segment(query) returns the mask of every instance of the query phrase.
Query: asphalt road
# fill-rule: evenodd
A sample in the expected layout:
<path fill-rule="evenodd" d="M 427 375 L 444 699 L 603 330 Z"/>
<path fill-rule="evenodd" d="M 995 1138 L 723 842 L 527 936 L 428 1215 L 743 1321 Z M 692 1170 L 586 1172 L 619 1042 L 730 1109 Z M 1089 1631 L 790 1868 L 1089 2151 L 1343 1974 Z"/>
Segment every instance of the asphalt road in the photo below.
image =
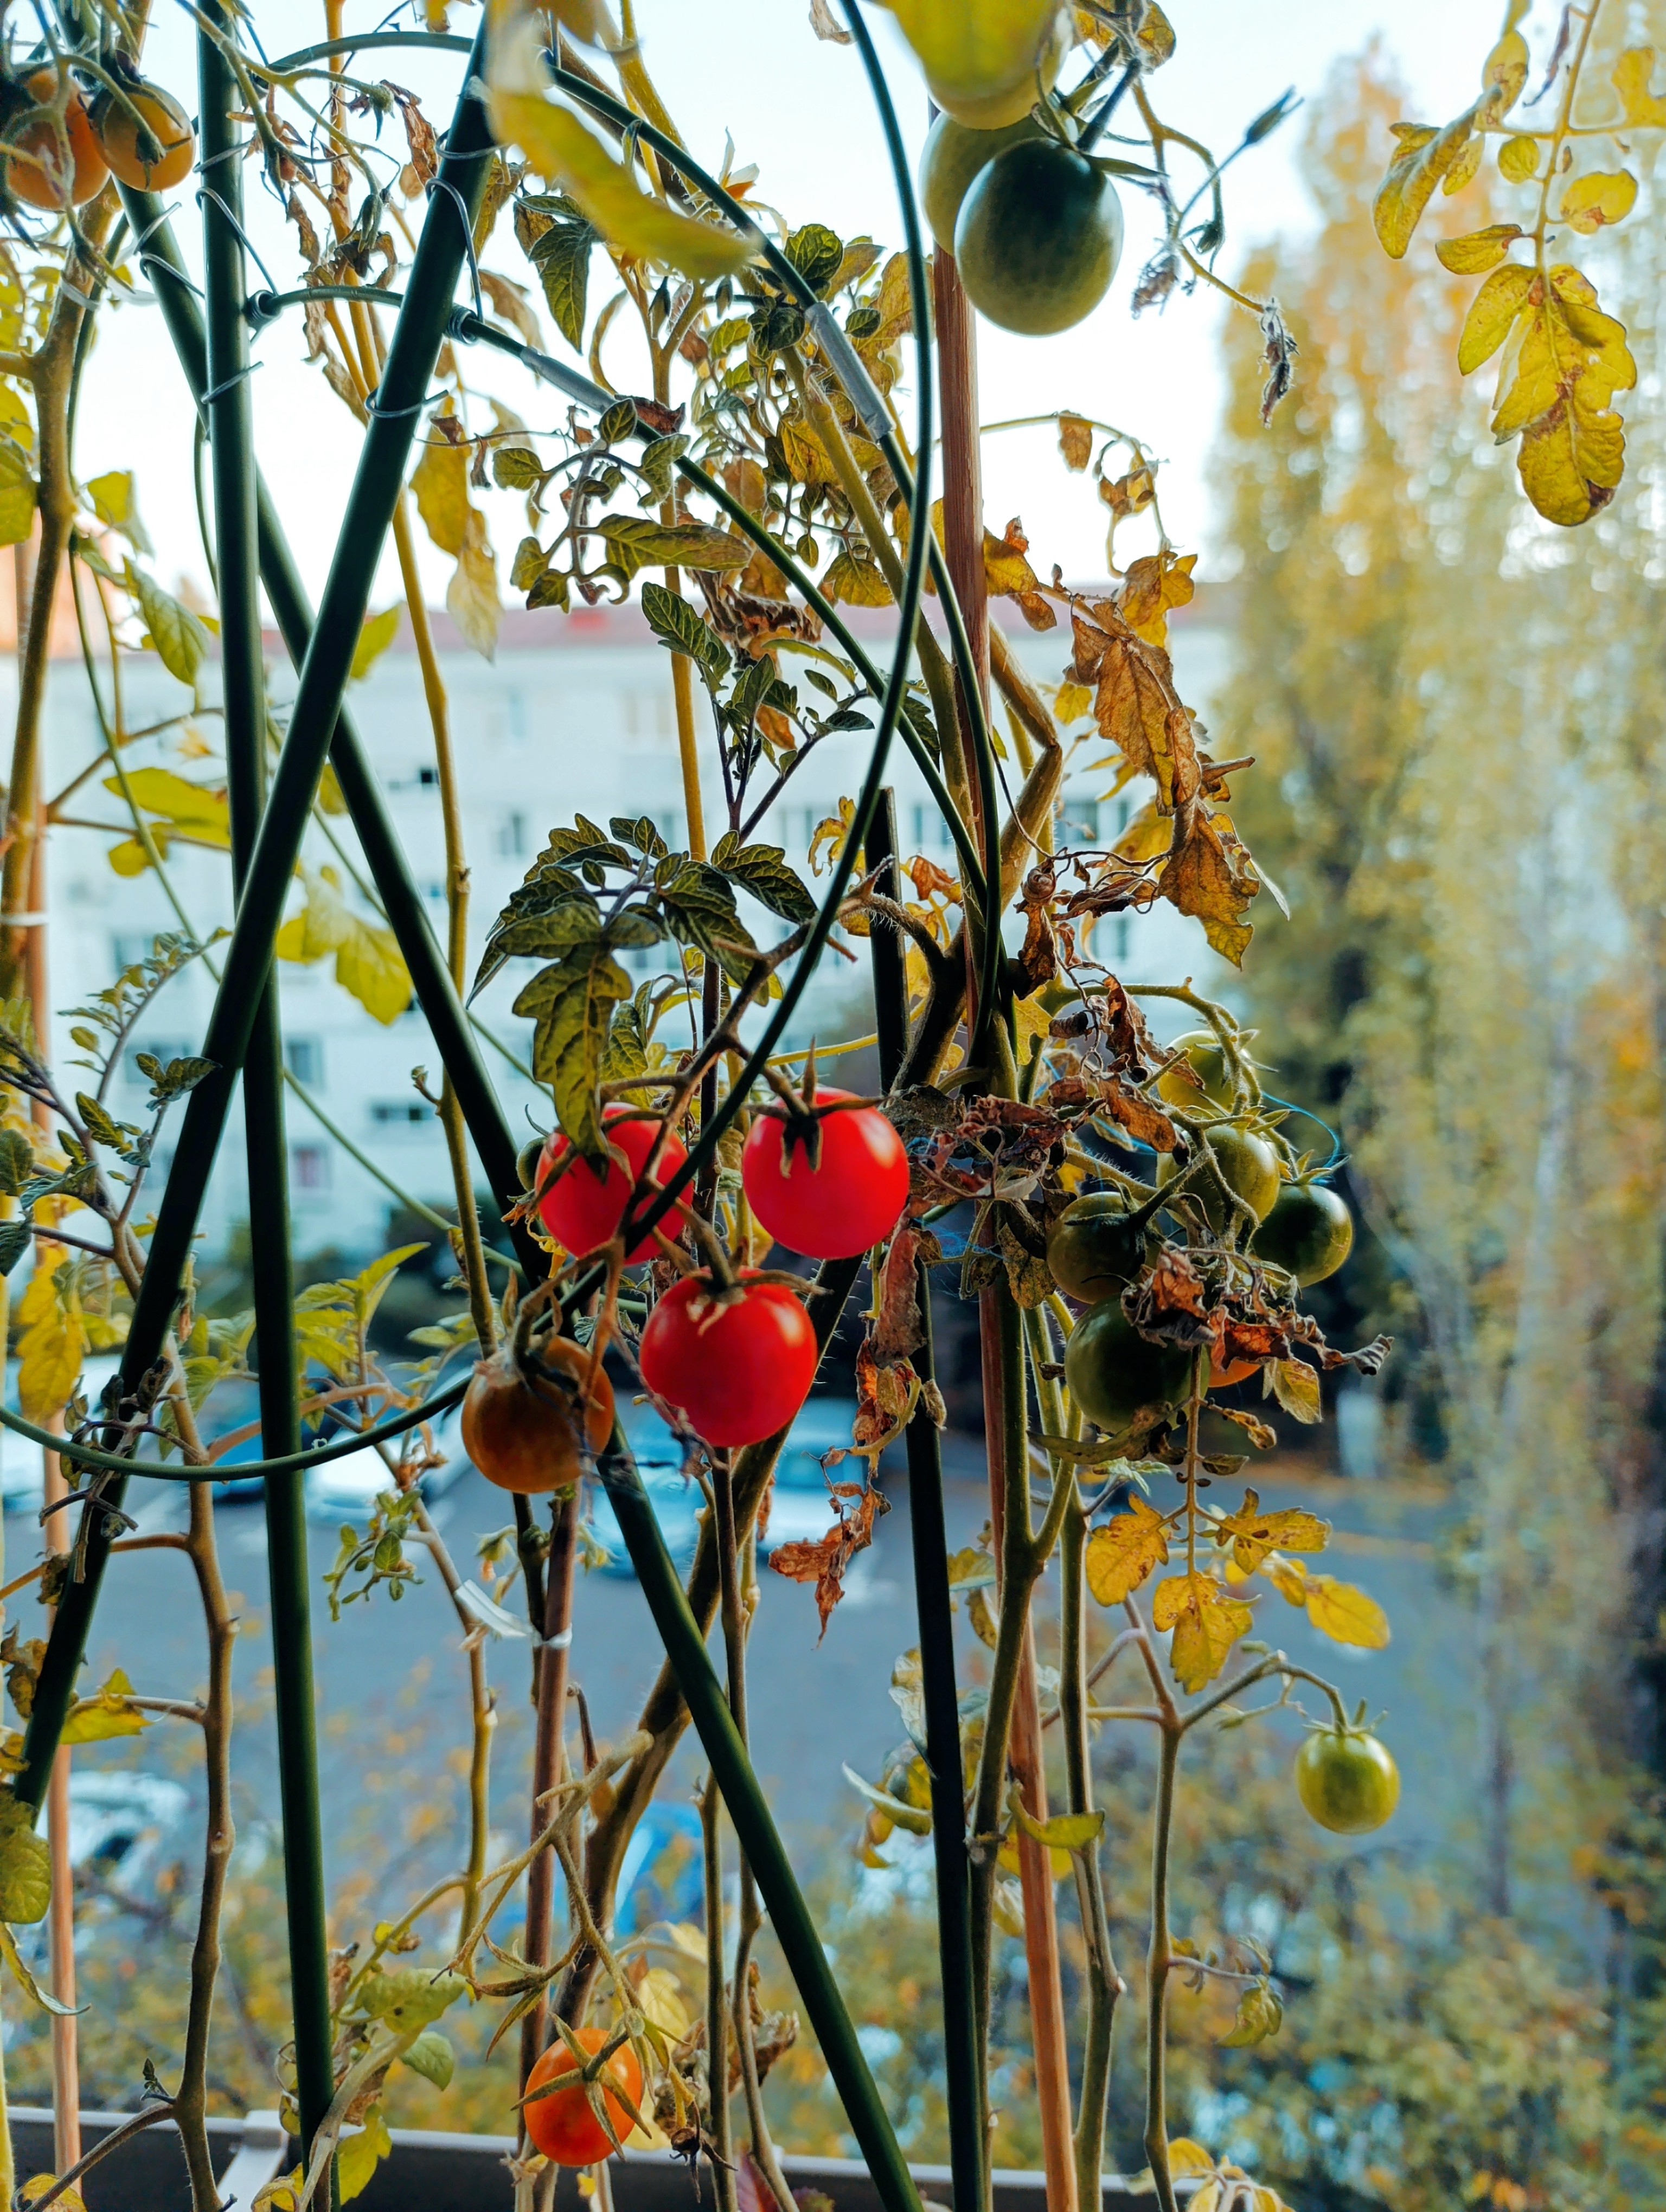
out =
<path fill-rule="evenodd" d="M 467 1671 L 456 1618 L 434 1572 L 396 1604 L 380 1591 L 331 1624 L 319 1580 L 337 1552 L 337 1524 L 312 1523 L 315 1646 L 327 1844 L 333 1878 L 423 1875 L 454 1860 L 462 1830 L 467 1741 Z M 1437 1577 L 1435 1547 L 1448 1507 L 1439 1492 L 1390 1480 L 1346 1482 L 1274 1461 L 1256 1477 L 1265 1505 L 1304 1504 L 1335 1521 L 1339 1539 L 1326 1566 L 1374 1591 L 1397 1625 L 1395 1642 L 1386 1653 L 1354 1653 L 1325 1643 L 1276 1595 L 1262 1599 L 1257 1632 L 1381 1709 L 1406 1775 L 1399 1834 L 1403 1844 L 1433 1836 L 1450 1778 L 1473 1755 L 1463 1686 L 1469 1649 L 1467 1614 Z M 915 1641 L 907 1480 L 887 1476 L 893 1507 L 850 1573 L 845 1597 L 820 1644 L 812 1592 L 767 1572 L 750 1651 L 754 1758 L 803 1865 L 856 1830 L 860 1807 L 840 1774 L 843 1762 L 871 1776 L 903 1732 L 887 1690 L 893 1659 Z M 146 1552 L 113 1562 L 91 1637 L 89 1685 L 121 1665 L 141 1693 L 194 1696 L 204 1677 L 201 1626 L 188 1565 L 175 1554 Z M 277 1818 L 277 1799 L 264 1521 L 258 1502 L 219 1508 L 224 1568 L 242 1626 L 235 1662 L 240 1722 L 234 1752 L 240 1826 Z M 571 1662 L 601 1738 L 627 1732 L 657 1667 L 658 1641 L 634 1579 L 596 1571 L 581 1578 Z M 526 1645 L 502 1640 L 489 1647 L 500 1716 L 494 1751 L 494 1805 L 506 1851 L 520 1833 L 532 1736 Z M 436 1516 L 464 1573 L 473 1573 L 476 1538 L 506 1522 L 505 1500 L 471 1469 L 440 1502 Z M 987 1515 L 979 1438 L 947 1438 L 951 1540 L 971 1543 Z M 189 1775 L 199 1753 L 192 1731 L 167 1725 L 78 1757 Z M 167 1526 L 182 1510 L 176 1488 L 136 1484 L 129 1502 L 150 1527 Z M 12 1516 L 6 1522 L 8 1572 L 15 1576 L 39 1548 L 34 1522 Z M 702 1765 L 691 1741 L 680 1753 L 668 1794 L 685 1798 Z M 40 1616 L 26 1596 L 11 1616 L 38 1634 Z M 964 1644 L 973 1668 L 982 1655 L 968 1635 Z"/>

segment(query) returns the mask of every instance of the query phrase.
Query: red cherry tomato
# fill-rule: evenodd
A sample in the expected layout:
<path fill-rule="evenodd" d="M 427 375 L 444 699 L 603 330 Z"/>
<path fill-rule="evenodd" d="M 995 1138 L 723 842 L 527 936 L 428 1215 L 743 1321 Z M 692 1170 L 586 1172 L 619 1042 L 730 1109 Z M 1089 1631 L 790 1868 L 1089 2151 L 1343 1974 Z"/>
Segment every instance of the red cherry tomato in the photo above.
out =
<path fill-rule="evenodd" d="M 581 2166 L 598 2164 L 614 2154 L 615 2147 L 591 2106 L 575 2056 L 563 2042 L 556 2042 L 543 2052 L 527 2077 L 528 2094 L 552 2082 L 569 2082 L 526 2103 L 523 2109 L 528 2136 L 535 2148 L 558 2166 Z M 630 2045 L 623 2044 L 604 2063 L 598 2082 L 608 2117 L 621 2143 L 635 2124 L 615 2089 L 640 2107 L 643 2082 L 641 2066 Z M 593 2056 L 609 2039 L 602 2029 L 589 2027 L 576 2030 L 576 2040 Z"/>
<path fill-rule="evenodd" d="M 661 1125 L 656 1118 L 620 1105 L 605 1110 L 604 1121 L 609 1143 L 629 1161 L 628 1172 L 615 1158 L 601 1176 L 587 1160 L 578 1159 L 546 1193 L 538 1208 L 546 1230 L 569 1252 L 581 1257 L 610 1241 L 619 1229 L 631 1191 L 652 1151 Z M 655 1180 L 665 1182 L 687 1158 L 686 1150 L 674 1134 L 668 1134 L 658 1158 Z M 568 1157 L 572 1146 L 558 1131 L 546 1142 L 538 1164 L 538 1180 Z M 652 1235 L 641 1239 L 627 1255 L 627 1264 L 637 1264 L 654 1257 L 657 1249 Z M 672 1207 L 659 1224 L 674 1237 L 682 1222 L 681 1208 Z"/>
<path fill-rule="evenodd" d="M 781 1284 L 759 1283 L 749 1271 L 740 1277 L 743 1295 L 727 1304 L 708 1278 L 696 1275 L 680 1280 L 657 1303 L 643 1329 L 640 1353 L 641 1374 L 650 1389 L 683 1413 L 690 1426 L 710 1445 L 740 1447 L 769 1437 L 790 1425 L 808 1395 L 820 1357 L 814 1330 L 800 1299 Z"/>
<path fill-rule="evenodd" d="M 909 1161 L 902 1140 L 888 1119 L 875 1108 L 848 1108 L 820 1117 L 821 1164 L 812 1170 L 806 1145 L 786 1146 L 786 1118 L 768 1112 L 755 1118 L 744 1149 L 742 1171 L 745 1191 L 754 1216 L 778 1243 L 808 1258 L 835 1259 L 857 1256 L 881 1241 L 894 1226 L 907 1202 L 909 1183 Z M 817 1095 L 823 1102 L 846 1099 L 851 1093 L 830 1089 Z"/>

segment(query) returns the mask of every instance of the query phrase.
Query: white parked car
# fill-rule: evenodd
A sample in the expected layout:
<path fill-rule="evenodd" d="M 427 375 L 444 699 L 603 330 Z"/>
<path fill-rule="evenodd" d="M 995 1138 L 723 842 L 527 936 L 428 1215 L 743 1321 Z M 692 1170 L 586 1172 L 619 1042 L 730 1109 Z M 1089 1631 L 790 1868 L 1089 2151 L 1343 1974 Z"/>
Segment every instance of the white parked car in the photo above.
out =
<path fill-rule="evenodd" d="M 321 1518 L 353 1521 L 367 1518 L 379 1494 L 394 1486 L 386 1462 L 373 1447 L 344 1455 L 307 1472 L 304 1484 L 307 1512 Z M 471 1468 L 460 1435 L 460 1407 L 453 1407 L 431 1425 L 436 1451 L 443 1455 L 443 1464 L 429 1468 L 419 1478 L 423 1496 L 431 1503 L 445 1494 Z"/>

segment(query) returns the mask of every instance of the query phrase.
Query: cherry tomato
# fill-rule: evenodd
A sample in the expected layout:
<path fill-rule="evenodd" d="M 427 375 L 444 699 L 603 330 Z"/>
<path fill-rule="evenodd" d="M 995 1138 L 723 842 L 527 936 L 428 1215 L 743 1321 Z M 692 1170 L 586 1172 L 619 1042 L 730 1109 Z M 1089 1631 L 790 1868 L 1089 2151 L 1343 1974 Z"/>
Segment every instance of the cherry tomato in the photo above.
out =
<path fill-rule="evenodd" d="M 1061 9 L 1051 19 L 1033 58 L 1016 80 L 996 85 L 948 83 L 927 76 L 927 88 L 936 106 L 963 125 L 982 131 L 995 131 L 1026 118 L 1043 91 L 1052 90 L 1073 44 L 1073 30 L 1069 11 Z"/>
<path fill-rule="evenodd" d="M 910 1176 L 906 1151 L 894 1127 L 878 1109 L 853 1107 L 819 1116 L 821 1164 L 812 1169 L 806 1143 L 786 1144 L 786 1117 L 765 1111 L 755 1118 L 744 1147 L 742 1173 L 745 1192 L 755 1218 L 779 1243 L 805 1256 L 820 1259 L 849 1258 L 869 1250 L 892 1230 L 908 1200 Z M 823 1103 L 850 1097 L 849 1092 L 829 1089 L 817 1094 Z"/>
<path fill-rule="evenodd" d="M 1359 1834 L 1381 1828 L 1394 1812 L 1400 1796 L 1400 1778 L 1395 1759 L 1377 1738 L 1363 1729 L 1327 1727 L 1310 1732 L 1296 1756 L 1295 1775 L 1298 1794 L 1304 1808 L 1318 1825 L 1340 1834 Z"/>
<path fill-rule="evenodd" d="M 1049 1235 L 1047 1255 L 1049 1268 L 1060 1290 L 1083 1304 L 1095 1305 L 1117 1295 L 1145 1264 L 1147 1231 L 1128 1226 L 1128 1201 L 1118 1192 L 1097 1192 L 1075 1200 L 1061 1213 Z"/>
<path fill-rule="evenodd" d="M 52 210 L 84 204 L 101 188 L 109 172 L 84 100 L 72 88 L 64 112 L 62 139 L 52 118 L 38 114 L 21 121 L 5 134 L 3 146 L 32 158 L 4 161 L 6 182 L 15 196 L 35 206 Z M 54 105 L 61 85 L 56 69 L 33 71 L 27 81 L 27 93 L 39 108 Z M 66 139 L 70 173 L 64 174 Z"/>
<path fill-rule="evenodd" d="M 1247 1379 L 1258 1370 L 1259 1363 L 1252 1359 L 1240 1358 L 1233 1359 L 1223 1364 L 1218 1355 L 1212 1355 L 1209 1376 L 1209 1386 L 1215 1389 L 1230 1387 Z"/>
<path fill-rule="evenodd" d="M 606 1109 L 602 1117 L 610 1146 L 624 1155 L 628 1169 L 611 1159 L 604 1176 L 582 1158 L 573 1164 L 547 1191 L 538 1208 L 546 1230 L 569 1252 L 579 1257 L 609 1242 L 619 1230 L 631 1192 L 653 1151 L 661 1124 L 655 1116 L 623 1105 Z M 686 1150 L 674 1134 L 668 1134 L 660 1154 L 655 1179 L 664 1182 L 686 1160 Z M 572 1148 L 568 1139 L 557 1132 L 546 1142 L 539 1164 L 538 1180 L 565 1159 Z M 627 1255 L 627 1264 L 636 1265 L 654 1256 L 658 1249 L 651 1234 L 639 1241 Z M 682 1218 L 681 1208 L 672 1207 L 660 1224 L 667 1235 L 675 1237 Z"/>
<path fill-rule="evenodd" d="M 92 117 L 108 167 L 119 179 L 136 190 L 162 191 L 181 182 L 191 171 L 195 152 L 195 135 L 188 115 L 177 100 L 161 87 L 142 80 L 125 85 L 125 104 L 107 91 L 95 105 Z M 154 143 L 143 148 L 135 110 Z"/>
<path fill-rule="evenodd" d="M 760 1441 L 790 1425 L 808 1395 L 820 1357 L 813 1328 L 801 1300 L 783 1285 L 757 1282 L 750 1270 L 741 1274 L 739 1293 L 728 1298 L 703 1274 L 684 1278 L 659 1300 L 643 1328 L 639 1357 L 643 1379 L 652 1391 L 682 1413 L 690 1427 L 710 1445 L 735 1448 Z"/>
<path fill-rule="evenodd" d="M 1253 1131 L 1229 1121 L 1208 1125 L 1207 1134 L 1222 1176 L 1231 1188 L 1251 1207 L 1258 1222 L 1266 1219 L 1280 1193 L 1279 1162 L 1272 1146 Z M 1226 1231 L 1229 1208 L 1213 1175 L 1205 1168 L 1186 1187 L 1188 1193 L 1196 1197 L 1218 1237 Z M 1157 1176 L 1159 1185 L 1166 1184 L 1177 1173 L 1181 1164 L 1174 1154 L 1158 1154 Z"/>
<path fill-rule="evenodd" d="M 1124 231 L 1120 202 L 1111 181 L 1087 160 L 1052 140 L 1013 145 L 982 168 L 967 192 L 956 225 L 955 257 L 968 297 L 981 313 L 1004 329 L 1036 337 L 1061 331 L 1081 321 L 1105 295 L 1120 258 Z"/>
<path fill-rule="evenodd" d="M 571 1381 L 574 1389 L 519 1365 L 508 1347 L 477 1364 L 463 1402 L 460 1426 L 465 1449 L 472 1463 L 496 1486 L 521 1494 L 545 1493 L 575 1481 L 586 1470 L 585 1443 L 592 1458 L 605 1446 L 612 1431 L 615 1397 L 606 1373 L 598 1367 L 585 1402 L 584 1437 L 580 1437 L 578 1392 L 592 1363 L 589 1351 L 569 1339 L 544 1339 L 537 1347 L 537 1358 Z"/>
<path fill-rule="evenodd" d="M 528 2100 L 522 2107 L 527 2135 L 535 2148 L 556 2166 L 576 2167 L 598 2164 L 613 2155 L 615 2146 L 589 2102 L 579 2062 L 562 2040 L 544 2050 L 527 2076 Z M 640 2108 L 643 2081 L 641 2063 L 629 2044 L 623 2044 L 606 2060 L 597 2080 L 608 2118 L 621 2143 L 635 2124 L 617 2090 Z M 575 2030 L 575 2040 L 592 2056 L 611 2039 L 602 2028 L 587 2027 Z M 550 2082 L 569 2082 L 539 2098 L 532 2094 Z"/>
<path fill-rule="evenodd" d="M 1289 1271 L 1303 1286 L 1324 1280 L 1340 1270 L 1353 1248 L 1353 1225 L 1347 1206 L 1335 1192 L 1322 1183 L 1308 1182 L 1284 1184 L 1274 1206 L 1256 1232 L 1251 1249 L 1254 1258 L 1268 1261 Z"/>
<path fill-rule="evenodd" d="M 921 204 L 937 244 L 952 252 L 958 212 L 970 185 L 988 162 L 1012 144 L 1037 140 L 1044 134 L 1026 112 L 1018 121 L 999 129 L 973 129 L 944 112 L 931 126 L 921 155 L 918 179 Z"/>
<path fill-rule="evenodd" d="M 1066 1357 L 1066 1386 L 1084 1413 L 1110 1436 L 1125 1433 L 1142 1410 L 1178 1403 L 1189 1391 L 1192 1370 L 1192 1355 L 1177 1346 L 1154 1342 L 1140 1334 L 1128 1320 L 1115 1298 L 1093 1306 L 1072 1333 Z"/>

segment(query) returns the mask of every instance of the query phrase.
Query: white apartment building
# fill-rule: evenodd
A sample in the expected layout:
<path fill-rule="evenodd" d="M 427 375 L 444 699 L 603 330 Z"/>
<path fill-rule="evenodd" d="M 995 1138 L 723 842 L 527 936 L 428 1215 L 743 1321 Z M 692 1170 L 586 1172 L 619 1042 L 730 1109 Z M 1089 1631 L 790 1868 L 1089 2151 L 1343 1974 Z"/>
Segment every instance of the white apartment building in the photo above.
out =
<path fill-rule="evenodd" d="M 491 922 L 556 823 L 648 814 L 674 850 L 685 837 L 668 656 L 634 606 L 508 615 L 494 664 L 465 648 L 443 611 L 434 616 L 459 762 L 471 886 L 471 972 Z M 54 828 L 49 847 L 49 969 L 58 1060 L 79 1085 L 70 1012 L 179 921 L 154 873 L 117 875 L 106 856 L 128 824 L 120 794 L 107 789 L 98 728 L 79 659 L 58 658 L 52 671 L 46 718 L 45 790 L 54 796 L 93 764 L 64 812 L 76 825 Z M 425 1066 L 437 1091 L 440 1066 L 419 1009 L 379 1027 L 336 981 L 330 958 L 313 966 L 278 963 L 289 1064 L 345 1137 L 406 1194 L 442 1207 L 450 1202 L 445 1148 L 431 1109 L 412 1085 L 412 1070 Z M 433 749 L 418 665 L 406 631 L 350 691 L 350 708 L 441 943 L 446 926 L 444 853 Z M 381 1246 L 393 1197 L 291 1094 L 288 1100 L 290 1183 L 297 1249 L 366 1256 Z M 1162 904 L 1151 915 L 1102 921 L 1094 943 L 1100 957 L 1147 980 L 1225 981 L 1198 928 Z M 801 871 L 811 829 L 860 787 L 867 741 L 861 732 L 829 738 L 812 750 L 758 836 L 781 845 Z M 131 1041 L 108 1102 L 118 1115 L 141 1120 L 147 1088 L 133 1054 L 180 1054 L 198 1049 L 211 1003 L 213 981 L 200 961 L 166 988 Z M 803 1006 L 793 1042 L 858 1036 L 869 1027 L 866 964 L 829 959 Z M 177 896 L 200 936 L 230 921 L 227 856 L 174 841 L 167 861 Z M 1127 818 L 1131 794 L 1106 804 L 1098 743 L 1079 747 L 1064 801 L 1070 843 L 1110 842 Z M 1205 603 L 1175 621 L 1174 644 L 1183 695 L 1200 702 L 1216 689 L 1224 666 L 1226 632 Z M 190 696 L 148 653 L 124 659 L 125 726 L 138 730 L 191 707 Z M 953 865 L 948 837 L 900 743 L 892 766 L 903 848 Z M 240 1116 L 232 1117 L 203 1229 L 210 1252 L 246 1212 Z M 218 726 L 201 713 L 202 756 L 180 758 L 177 732 L 126 748 L 131 766 L 163 765 L 204 783 L 218 780 Z M 531 1029 L 508 1009 L 530 967 L 517 961 L 483 994 L 476 1010 L 491 1034 L 525 1060 Z M 553 1119 L 546 1098 L 488 1043 L 483 1054 L 513 1125 L 544 1128 Z M 1038 635 L 1018 626 L 1011 640 L 1037 678 L 1056 683 L 1070 650 L 1065 629 Z M 702 768 L 710 835 L 720 832 L 721 784 L 714 743 Z M 294 678 L 274 637 L 271 684 L 281 715 Z M 316 827 L 306 842 L 308 864 L 347 872 Z M 11 658 L 0 664 L 0 712 L 10 717 L 16 676 Z M 888 632 L 883 611 L 857 611 L 857 625 L 882 647 Z M 359 855 L 345 817 L 329 824 L 355 864 Z M 756 908 L 747 917 L 766 942 L 781 926 Z M 213 699 L 212 667 L 204 669 L 204 705 Z"/>

